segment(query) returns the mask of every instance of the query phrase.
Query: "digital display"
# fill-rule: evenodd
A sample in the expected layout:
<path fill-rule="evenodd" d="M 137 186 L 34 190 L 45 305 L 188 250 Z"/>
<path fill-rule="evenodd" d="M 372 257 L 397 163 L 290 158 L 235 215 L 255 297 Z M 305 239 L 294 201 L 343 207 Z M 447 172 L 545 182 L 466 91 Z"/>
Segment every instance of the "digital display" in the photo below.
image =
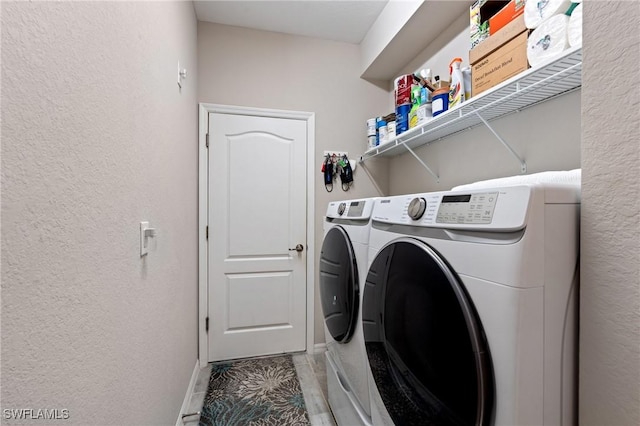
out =
<path fill-rule="evenodd" d="M 350 217 L 359 217 L 363 215 L 365 204 L 365 202 L 355 201 L 354 202 L 350 202 L 347 216 Z"/>
<path fill-rule="evenodd" d="M 471 197 L 471 195 L 451 195 L 447 196 L 443 196 L 442 201 L 442 203 L 460 203 L 464 202 L 465 203 L 470 201 Z"/>

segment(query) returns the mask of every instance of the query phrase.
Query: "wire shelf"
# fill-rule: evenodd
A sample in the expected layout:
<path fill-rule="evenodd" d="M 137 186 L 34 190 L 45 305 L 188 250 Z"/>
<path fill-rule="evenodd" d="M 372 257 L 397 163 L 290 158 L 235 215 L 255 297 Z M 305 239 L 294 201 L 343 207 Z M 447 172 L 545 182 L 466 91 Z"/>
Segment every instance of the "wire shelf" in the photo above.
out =
<path fill-rule="evenodd" d="M 407 147 L 413 149 L 468 129 L 483 123 L 483 119 L 489 122 L 508 114 L 513 113 L 572 91 L 581 87 L 582 53 L 581 46 L 569 50 L 559 57 L 541 66 L 529 69 L 501 83 L 493 88 L 430 120 L 392 139 L 388 142 L 366 151 L 360 158 L 360 162 L 379 156 L 395 156 L 407 152 Z"/>

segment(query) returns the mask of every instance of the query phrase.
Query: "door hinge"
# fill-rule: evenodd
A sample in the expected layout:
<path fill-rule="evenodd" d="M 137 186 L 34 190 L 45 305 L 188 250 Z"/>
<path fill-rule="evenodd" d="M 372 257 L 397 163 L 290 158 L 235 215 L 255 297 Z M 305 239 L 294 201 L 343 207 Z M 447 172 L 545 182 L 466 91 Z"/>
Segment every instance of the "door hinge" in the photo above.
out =
<path fill-rule="evenodd" d="M 208 241 L 209 233 L 209 229 L 207 225 L 206 227 L 206 238 Z"/>
<path fill-rule="evenodd" d="M 209 317 L 206 317 L 205 322 L 205 329 L 207 333 L 209 330 Z"/>
<path fill-rule="evenodd" d="M 206 148 L 209 148 L 209 135 L 207 132 L 206 137 Z"/>

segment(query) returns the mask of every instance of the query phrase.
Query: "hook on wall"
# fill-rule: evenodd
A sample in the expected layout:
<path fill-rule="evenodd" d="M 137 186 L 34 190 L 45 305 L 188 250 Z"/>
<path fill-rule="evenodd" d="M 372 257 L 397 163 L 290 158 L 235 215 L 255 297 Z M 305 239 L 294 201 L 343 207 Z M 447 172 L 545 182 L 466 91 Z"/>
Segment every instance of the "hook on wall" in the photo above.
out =
<path fill-rule="evenodd" d="M 325 158 L 329 156 L 334 164 L 340 159 L 344 156 L 348 156 L 348 152 L 342 151 L 324 151 L 323 158 Z"/>
<path fill-rule="evenodd" d="M 339 175 L 343 191 L 348 191 L 353 182 L 353 172 L 358 164 L 353 160 L 348 160 L 348 152 L 342 151 L 324 151 L 321 171 L 324 175 L 324 179 L 325 189 L 330 193 L 333 189 L 333 182 Z"/>
<path fill-rule="evenodd" d="M 180 63 L 179 61 L 178 64 L 178 72 L 177 83 L 179 88 L 181 89 L 182 87 L 182 80 L 187 78 L 187 70 L 183 68 L 181 68 Z"/>

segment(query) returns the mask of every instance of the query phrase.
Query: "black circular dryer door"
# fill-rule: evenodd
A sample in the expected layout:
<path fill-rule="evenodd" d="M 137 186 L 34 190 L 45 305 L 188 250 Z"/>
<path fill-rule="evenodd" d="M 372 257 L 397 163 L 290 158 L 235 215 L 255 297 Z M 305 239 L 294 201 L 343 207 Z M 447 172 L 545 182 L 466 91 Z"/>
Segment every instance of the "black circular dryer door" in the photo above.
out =
<path fill-rule="evenodd" d="M 340 225 L 330 229 L 324 239 L 321 252 L 319 265 L 321 302 L 324 317 L 327 328 L 334 340 L 340 343 L 347 343 L 351 339 L 356 326 L 359 306 L 359 289 L 356 259 L 351 242 L 345 230 Z"/>
<path fill-rule="evenodd" d="M 370 267 L 363 296 L 362 319 L 366 350 L 374 379 L 387 411 L 396 425 L 484 425 L 490 423 L 493 409 L 494 379 L 488 347 L 477 313 L 461 281 L 442 258 L 427 244 L 411 238 L 403 238 L 390 243 L 379 252 Z"/>

